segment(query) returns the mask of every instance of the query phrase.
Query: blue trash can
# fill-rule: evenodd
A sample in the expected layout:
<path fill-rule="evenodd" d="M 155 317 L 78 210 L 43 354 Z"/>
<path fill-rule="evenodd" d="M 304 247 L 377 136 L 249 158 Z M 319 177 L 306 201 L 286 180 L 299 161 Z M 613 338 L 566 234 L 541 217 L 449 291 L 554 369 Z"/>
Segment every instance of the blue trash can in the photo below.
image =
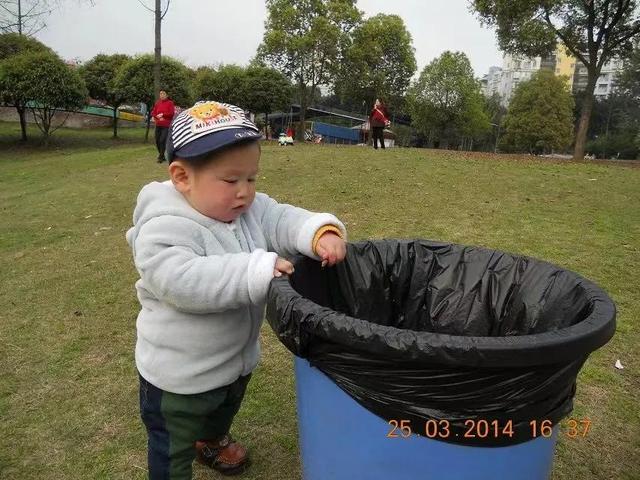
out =
<path fill-rule="evenodd" d="M 599 287 L 577 274 L 539 260 L 481 248 L 421 240 L 380 240 L 348 244 L 346 260 L 333 268 L 322 268 L 317 261 L 301 256 L 294 258 L 295 274 L 272 280 L 267 298 L 267 318 L 277 337 L 296 356 L 295 363 L 300 445 L 305 480 L 469 479 L 544 480 L 549 476 L 561 420 L 572 411 L 578 373 L 591 352 L 608 342 L 615 332 L 615 305 Z"/>
<path fill-rule="evenodd" d="M 295 356 L 295 369 L 299 438 L 304 480 L 379 480 L 400 479 L 423 480 L 546 480 L 550 474 L 557 437 L 557 428 L 553 428 L 553 434 L 547 438 L 542 436 L 530 441 L 511 446 L 487 448 L 457 445 L 415 435 L 405 438 L 396 430 L 397 437 L 388 437 L 393 428 L 388 422 L 371 413 L 355 401 L 319 370 L 311 366 L 307 360 Z"/>

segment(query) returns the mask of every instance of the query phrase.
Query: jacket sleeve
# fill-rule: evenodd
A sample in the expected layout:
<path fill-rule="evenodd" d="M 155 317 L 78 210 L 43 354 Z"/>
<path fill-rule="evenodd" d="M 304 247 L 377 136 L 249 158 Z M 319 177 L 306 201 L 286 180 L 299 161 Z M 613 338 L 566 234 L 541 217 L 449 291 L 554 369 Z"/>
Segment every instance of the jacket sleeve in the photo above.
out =
<path fill-rule="evenodd" d="M 346 241 L 346 230 L 342 222 L 333 215 L 326 213 L 314 213 L 301 208 L 279 203 L 263 193 L 256 193 L 256 200 L 261 210 L 259 214 L 262 228 L 270 248 L 282 256 L 288 257 L 300 253 L 315 259 L 321 259 L 313 250 L 313 242 L 316 232 L 325 225 L 332 225 L 338 228 Z"/>
<path fill-rule="evenodd" d="M 142 226 L 134 243 L 134 262 L 146 289 L 159 299 L 179 310 L 192 313 L 213 313 L 264 302 L 270 282 L 273 277 L 277 254 L 258 249 L 250 253 L 223 253 L 212 255 L 205 255 L 204 248 L 196 239 L 202 238 L 202 226 L 188 219 L 168 215 L 154 218 Z"/>

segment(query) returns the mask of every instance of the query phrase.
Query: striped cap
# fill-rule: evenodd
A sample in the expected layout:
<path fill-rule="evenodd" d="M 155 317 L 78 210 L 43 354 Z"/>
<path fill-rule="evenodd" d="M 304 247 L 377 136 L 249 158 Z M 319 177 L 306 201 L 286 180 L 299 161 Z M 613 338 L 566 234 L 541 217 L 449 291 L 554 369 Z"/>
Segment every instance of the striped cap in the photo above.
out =
<path fill-rule="evenodd" d="M 210 153 L 232 144 L 250 140 L 260 139 L 261 135 L 256 125 L 247 118 L 243 110 L 236 106 L 224 103 L 212 101 L 198 102 L 190 108 L 182 111 L 172 122 L 167 140 L 166 156 L 169 163 L 177 157 L 184 158 L 190 158 Z"/>

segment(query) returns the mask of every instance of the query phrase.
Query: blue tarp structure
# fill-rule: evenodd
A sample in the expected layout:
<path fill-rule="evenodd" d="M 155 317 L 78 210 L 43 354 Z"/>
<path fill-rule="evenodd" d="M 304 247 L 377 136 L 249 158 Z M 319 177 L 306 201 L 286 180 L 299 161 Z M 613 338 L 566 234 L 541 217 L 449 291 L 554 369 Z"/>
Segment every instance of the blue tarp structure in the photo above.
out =
<path fill-rule="evenodd" d="M 322 136 L 323 143 L 356 144 L 360 142 L 360 130 L 346 127 L 338 126 L 320 122 L 313 122 L 312 126 L 312 130 L 314 134 Z"/>

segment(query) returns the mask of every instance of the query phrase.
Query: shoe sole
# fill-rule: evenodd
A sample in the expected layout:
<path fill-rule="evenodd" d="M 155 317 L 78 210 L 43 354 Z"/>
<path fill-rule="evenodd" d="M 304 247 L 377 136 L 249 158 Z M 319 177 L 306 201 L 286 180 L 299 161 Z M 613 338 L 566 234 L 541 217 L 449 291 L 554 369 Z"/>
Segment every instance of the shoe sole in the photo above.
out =
<path fill-rule="evenodd" d="M 251 463 L 247 460 L 245 463 L 229 469 L 220 469 L 216 467 L 211 467 L 215 470 L 221 474 L 227 476 L 233 476 L 243 474 L 248 468 Z"/>
<path fill-rule="evenodd" d="M 233 467 L 225 468 L 221 468 L 218 466 L 212 466 L 206 463 L 196 459 L 198 463 L 212 469 L 221 474 L 227 476 L 233 476 L 238 475 L 243 473 L 247 470 L 251 463 L 249 459 L 248 459 L 243 463 Z"/>

